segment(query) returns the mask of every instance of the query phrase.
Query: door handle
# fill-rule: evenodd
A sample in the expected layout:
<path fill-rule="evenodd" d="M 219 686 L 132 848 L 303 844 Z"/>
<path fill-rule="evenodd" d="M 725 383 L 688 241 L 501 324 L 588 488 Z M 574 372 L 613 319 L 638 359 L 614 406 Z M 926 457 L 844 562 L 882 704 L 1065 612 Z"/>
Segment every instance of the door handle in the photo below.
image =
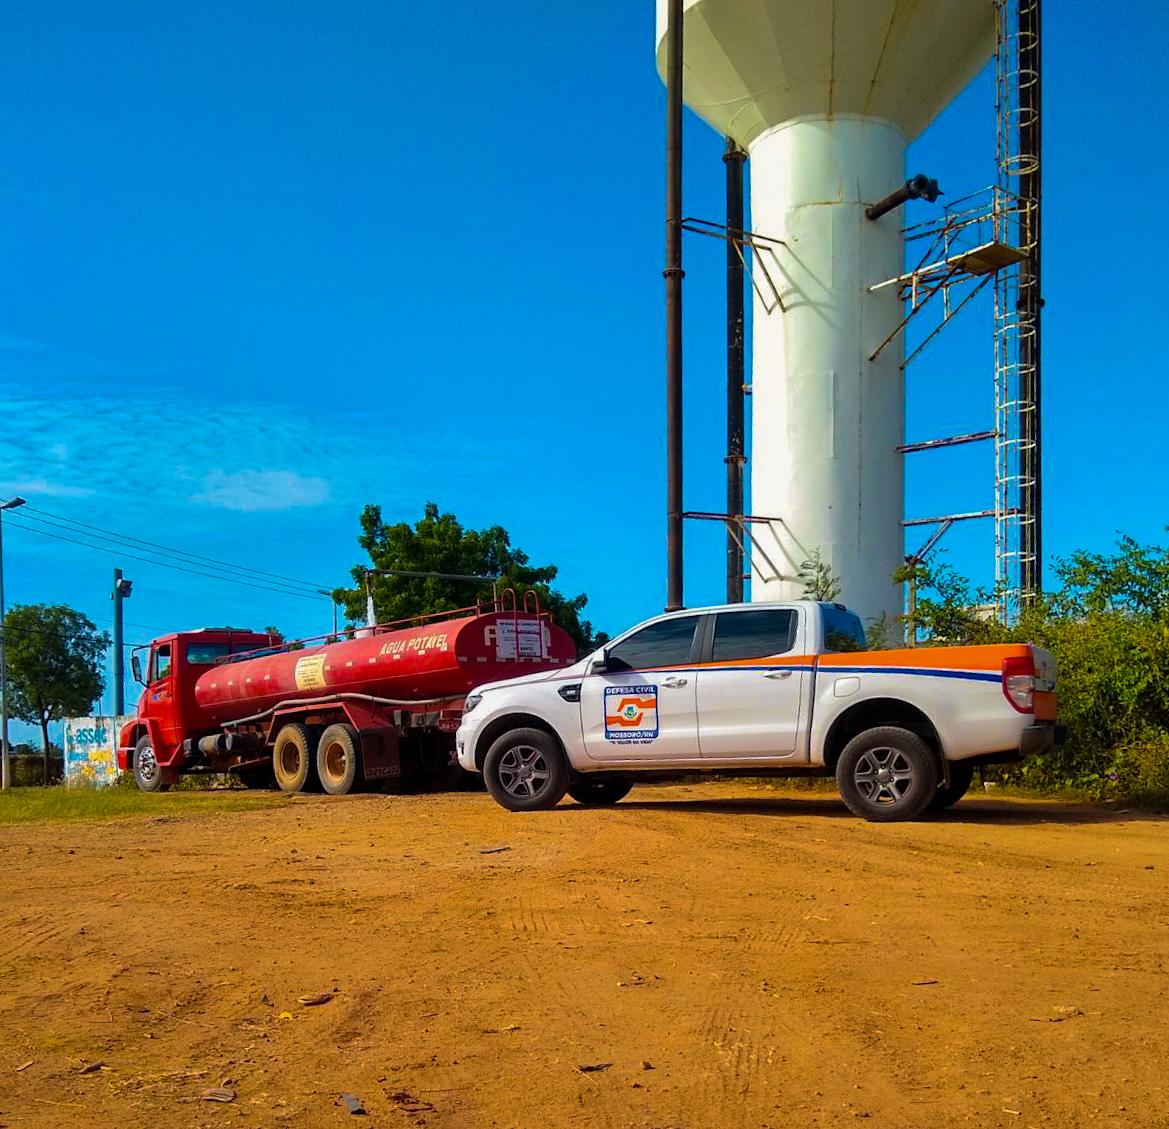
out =
<path fill-rule="evenodd" d="M 786 679 L 791 677 L 794 671 L 790 670 L 774 670 L 765 674 L 764 677 L 772 680 Z"/>
<path fill-rule="evenodd" d="M 662 684 L 667 687 L 674 688 L 685 686 L 689 680 L 683 677 L 671 677 L 666 679 L 663 679 Z"/>

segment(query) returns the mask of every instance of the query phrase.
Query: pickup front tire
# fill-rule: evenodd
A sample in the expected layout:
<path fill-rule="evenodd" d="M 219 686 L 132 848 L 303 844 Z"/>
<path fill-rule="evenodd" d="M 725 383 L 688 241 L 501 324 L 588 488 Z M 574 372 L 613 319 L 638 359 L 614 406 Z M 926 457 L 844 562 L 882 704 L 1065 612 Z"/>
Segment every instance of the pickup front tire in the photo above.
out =
<path fill-rule="evenodd" d="M 563 753 L 555 739 L 542 729 L 520 728 L 502 734 L 491 746 L 483 763 L 483 776 L 489 793 L 501 806 L 511 811 L 531 811 L 552 808 L 562 799 L 569 786 L 570 772 Z"/>
<path fill-rule="evenodd" d="M 875 823 L 915 819 L 929 808 L 937 793 L 939 769 L 936 757 L 924 740 L 915 733 L 899 727 L 885 726 L 861 732 L 847 744 L 836 767 L 836 779 L 843 802 L 855 814 Z"/>

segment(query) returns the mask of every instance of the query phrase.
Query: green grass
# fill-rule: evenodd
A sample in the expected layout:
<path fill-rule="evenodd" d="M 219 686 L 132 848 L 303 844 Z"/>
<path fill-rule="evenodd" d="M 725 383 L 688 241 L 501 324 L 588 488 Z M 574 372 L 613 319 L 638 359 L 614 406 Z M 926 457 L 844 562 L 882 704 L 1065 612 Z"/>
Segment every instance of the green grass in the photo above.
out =
<path fill-rule="evenodd" d="M 0 794 L 0 826 L 26 823 L 108 819 L 137 816 L 182 815 L 269 807 L 280 803 L 283 797 L 278 793 L 254 793 L 227 791 L 181 791 L 165 794 L 147 794 L 128 788 L 91 788 L 57 786 L 48 788 L 36 787 L 15 788 Z"/>

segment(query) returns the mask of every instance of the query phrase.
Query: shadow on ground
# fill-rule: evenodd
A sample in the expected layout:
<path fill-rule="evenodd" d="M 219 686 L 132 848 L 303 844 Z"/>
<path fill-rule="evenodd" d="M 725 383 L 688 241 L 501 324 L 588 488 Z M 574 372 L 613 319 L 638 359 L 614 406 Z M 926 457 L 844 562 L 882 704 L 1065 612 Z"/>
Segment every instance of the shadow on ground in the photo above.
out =
<path fill-rule="evenodd" d="M 1072 825 L 1117 823 L 1131 821 L 1169 820 L 1166 814 L 1126 808 L 1112 809 L 1089 804 L 1025 799 L 994 799 L 972 796 L 946 812 L 926 816 L 923 821 L 983 825 L 1018 825 L 1043 824 Z M 750 815 L 781 817 L 813 816 L 827 818 L 856 819 L 838 797 L 778 795 L 774 797 L 683 798 L 639 801 L 628 799 L 610 810 L 632 812 L 675 811 L 737 816 Z M 569 802 L 553 809 L 562 813 L 596 810 Z"/>

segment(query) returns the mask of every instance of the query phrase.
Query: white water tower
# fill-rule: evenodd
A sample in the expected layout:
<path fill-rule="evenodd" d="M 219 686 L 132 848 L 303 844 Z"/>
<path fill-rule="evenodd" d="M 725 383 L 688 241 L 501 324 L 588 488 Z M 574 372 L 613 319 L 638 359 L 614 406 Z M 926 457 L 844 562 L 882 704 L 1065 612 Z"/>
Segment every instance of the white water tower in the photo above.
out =
<path fill-rule="evenodd" d="M 902 561 L 904 391 L 901 340 L 869 359 L 904 316 L 894 286 L 870 293 L 869 287 L 903 272 L 902 218 L 898 212 L 870 221 L 864 209 L 906 182 L 905 149 L 988 61 L 995 49 L 995 0 L 683 0 L 683 98 L 693 111 L 749 153 L 751 231 L 778 243 L 768 263 L 783 308 L 766 288 L 753 299 L 751 512 L 780 519 L 758 535 L 782 576 L 752 584 L 753 600 L 792 599 L 803 593 L 794 573 L 817 552 L 841 582 L 841 598 L 867 618 L 901 612 L 901 595 L 889 578 Z M 660 74 L 666 76 L 668 0 L 657 0 L 657 56 Z"/>

